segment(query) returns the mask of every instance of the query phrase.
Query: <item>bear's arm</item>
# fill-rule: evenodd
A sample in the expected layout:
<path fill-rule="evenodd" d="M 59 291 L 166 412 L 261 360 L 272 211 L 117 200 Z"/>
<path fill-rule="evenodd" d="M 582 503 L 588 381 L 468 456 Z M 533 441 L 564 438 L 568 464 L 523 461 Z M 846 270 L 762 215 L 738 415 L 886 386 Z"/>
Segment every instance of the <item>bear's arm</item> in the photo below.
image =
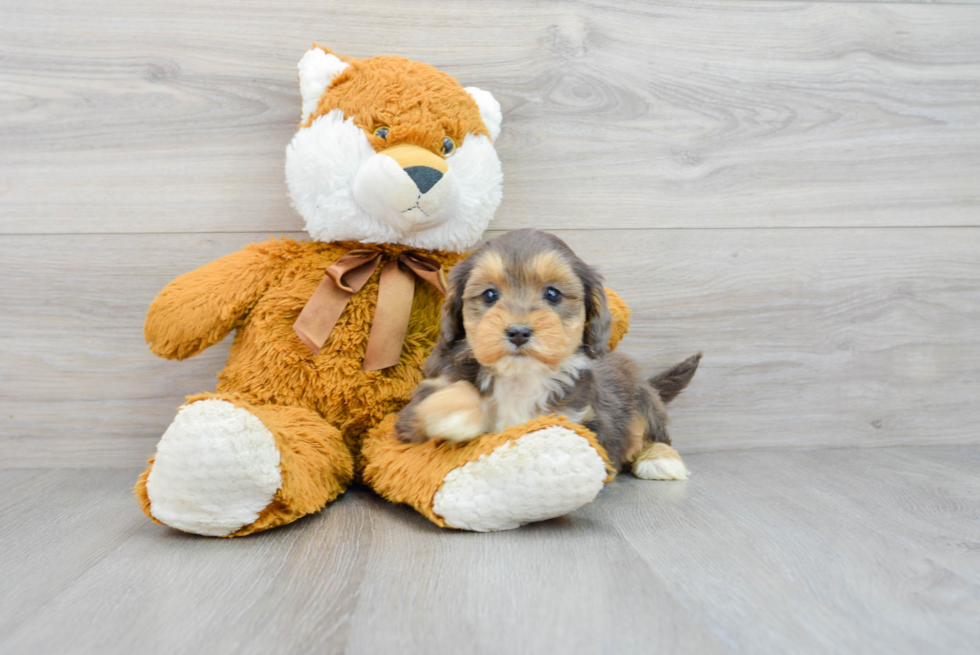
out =
<path fill-rule="evenodd" d="M 605 292 L 607 297 L 607 301 L 612 317 L 612 332 L 609 341 L 609 345 L 612 350 L 616 348 L 629 329 L 629 319 L 631 311 L 624 301 L 613 291 L 609 288 L 605 288 Z"/>
<path fill-rule="evenodd" d="M 184 359 L 194 356 L 223 339 L 232 329 L 236 328 L 267 289 L 282 260 L 277 251 L 281 242 L 271 241 L 247 246 L 241 251 L 221 258 L 176 278 L 163 289 L 150 305 L 144 328 L 144 336 L 153 353 L 167 359 Z"/>

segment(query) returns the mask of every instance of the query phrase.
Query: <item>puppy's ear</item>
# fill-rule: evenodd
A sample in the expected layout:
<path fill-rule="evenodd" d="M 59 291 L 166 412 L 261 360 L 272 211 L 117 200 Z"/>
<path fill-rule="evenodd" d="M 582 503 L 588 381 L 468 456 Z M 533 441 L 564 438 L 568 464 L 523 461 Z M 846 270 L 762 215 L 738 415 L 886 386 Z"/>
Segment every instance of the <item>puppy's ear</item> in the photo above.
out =
<path fill-rule="evenodd" d="M 607 301 L 602 278 L 595 269 L 579 261 L 576 269 L 584 287 L 585 299 L 586 321 L 583 338 L 586 354 L 591 358 L 595 359 L 603 356 L 611 352 L 608 343 L 610 339 L 612 330 L 612 318 Z"/>
<path fill-rule="evenodd" d="M 440 332 L 432 353 L 426 363 L 425 371 L 427 375 L 437 374 L 451 358 L 451 351 L 456 344 L 466 336 L 463 321 L 463 294 L 467 280 L 475 264 L 475 256 L 470 257 L 453 267 L 449 274 L 446 295 L 441 311 Z"/>

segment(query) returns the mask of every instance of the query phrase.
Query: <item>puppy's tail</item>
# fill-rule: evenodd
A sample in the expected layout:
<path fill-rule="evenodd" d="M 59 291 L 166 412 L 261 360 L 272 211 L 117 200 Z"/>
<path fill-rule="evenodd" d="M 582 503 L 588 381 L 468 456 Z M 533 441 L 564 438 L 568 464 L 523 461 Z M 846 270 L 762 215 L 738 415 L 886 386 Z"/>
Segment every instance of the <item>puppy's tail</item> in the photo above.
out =
<path fill-rule="evenodd" d="M 669 403 L 689 384 L 697 369 L 703 353 L 700 352 L 667 370 L 649 379 L 648 383 L 657 390 L 664 403 Z"/>

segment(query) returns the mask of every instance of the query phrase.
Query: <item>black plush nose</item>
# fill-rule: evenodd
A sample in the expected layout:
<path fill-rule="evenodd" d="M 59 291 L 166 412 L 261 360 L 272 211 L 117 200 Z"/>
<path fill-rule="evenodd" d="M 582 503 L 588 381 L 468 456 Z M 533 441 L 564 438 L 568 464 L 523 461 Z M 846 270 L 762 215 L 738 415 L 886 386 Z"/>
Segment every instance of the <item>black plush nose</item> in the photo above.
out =
<path fill-rule="evenodd" d="M 512 326 L 507 329 L 506 335 L 509 341 L 515 345 L 519 346 L 524 344 L 529 340 L 532 335 L 532 331 L 529 327 L 523 326 Z"/>
<path fill-rule="evenodd" d="M 428 192 L 442 177 L 443 173 L 434 168 L 426 166 L 412 166 L 404 169 L 405 171 L 414 182 L 422 194 Z"/>

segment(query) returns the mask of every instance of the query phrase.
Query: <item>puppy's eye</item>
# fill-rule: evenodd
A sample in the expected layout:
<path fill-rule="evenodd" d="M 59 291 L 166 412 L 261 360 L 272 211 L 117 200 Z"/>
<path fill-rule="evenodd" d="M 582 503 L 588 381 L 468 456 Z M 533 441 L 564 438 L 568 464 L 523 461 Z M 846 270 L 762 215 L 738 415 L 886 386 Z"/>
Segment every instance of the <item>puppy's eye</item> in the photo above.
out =
<path fill-rule="evenodd" d="M 391 128 L 387 126 L 382 126 L 377 127 L 374 131 L 374 135 L 385 140 L 386 140 Z"/>
<path fill-rule="evenodd" d="M 499 299 L 499 295 L 497 291 L 493 289 L 486 289 L 480 296 L 487 305 L 492 305 Z"/>
<path fill-rule="evenodd" d="M 554 304 L 558 304 L 562 299 L 562 293 L 557 289 L 553 287 L 549 287 L 545 289 L 543 295 L 544 299 L 550 303 Z"/>
<path fill-rule="evenodd" d="M 442 145 L 442 154 L 445 156 L 449 156 L 454 152 L 456 148 L 456 144 L 453 139 L 449 137 L 444 137 Z"/>

